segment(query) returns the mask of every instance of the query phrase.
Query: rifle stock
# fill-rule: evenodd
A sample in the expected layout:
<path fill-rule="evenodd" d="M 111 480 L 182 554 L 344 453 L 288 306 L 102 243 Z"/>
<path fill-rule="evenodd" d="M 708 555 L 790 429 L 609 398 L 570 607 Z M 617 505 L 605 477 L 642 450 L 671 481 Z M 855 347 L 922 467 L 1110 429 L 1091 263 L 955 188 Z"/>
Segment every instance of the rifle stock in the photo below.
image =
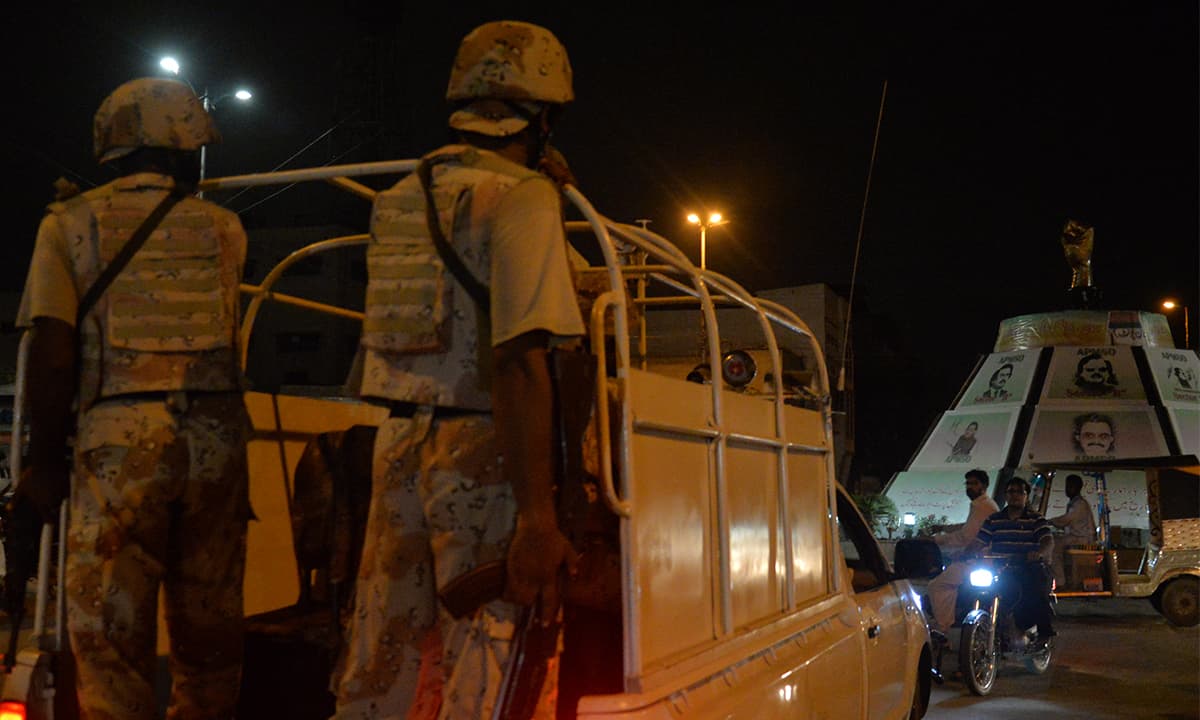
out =
<path fill-rule="evenodd" d="M 439 598 L 443 605 L 454 618 L 459 619 L 469 616 L 482 606 L 502 596 L 506 581 L 506 560 L 496 560 L 479 566 L 449 581 L 438 594 Z"/>

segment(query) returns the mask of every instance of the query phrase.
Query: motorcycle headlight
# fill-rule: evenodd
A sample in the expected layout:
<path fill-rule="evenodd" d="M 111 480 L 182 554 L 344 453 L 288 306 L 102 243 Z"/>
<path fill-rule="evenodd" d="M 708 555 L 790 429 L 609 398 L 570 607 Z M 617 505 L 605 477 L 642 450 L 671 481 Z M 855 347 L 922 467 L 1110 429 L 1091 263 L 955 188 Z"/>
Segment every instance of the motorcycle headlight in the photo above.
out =
<path fill-rule="evenodd" d="M 969 576 L 970 584 L 975 587 L 985 588 L 991 586 L 995 579 L 993 573 L 987 569 L 978 569 L 971 572 Z"/>

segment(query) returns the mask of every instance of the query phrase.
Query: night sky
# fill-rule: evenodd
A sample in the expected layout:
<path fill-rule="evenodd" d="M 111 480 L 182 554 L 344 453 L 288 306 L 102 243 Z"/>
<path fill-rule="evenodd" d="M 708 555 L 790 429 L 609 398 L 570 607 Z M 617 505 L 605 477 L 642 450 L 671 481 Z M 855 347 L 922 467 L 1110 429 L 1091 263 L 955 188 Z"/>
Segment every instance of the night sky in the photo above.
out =
<path fill-rule="evenodd" d="M 1195 2 L 1044 4 L 889 3 L 856 11 L 806 11 L 768 7 L 677 12 L 608 4 L 392 3 L 383 11 L 333 3 L 340 15 L 302 5 L 273 15 L 242 6 L 114 2 L 29 9 L 35 17 L 11 25 L 3 51 L 10 74 L 3 152 L 9 183 L 10 259 L 0 267 L 0 284 L 15 291 L 22 283 L 36 228 L 56 177 L 67 175 L 86 188 L 110 179 L 90 157 L 92 115 L 105 94 L 129 78 L 157 73 L 157 58 L 168 52 L 179 57 L 192 84 L 216 97 L 245 83 L 257 94 L 250 106 L 219 102 L 215 115 L 226 141 L 209 152 L 209 176 L 269 170 L 307 147 L 287 168 L 416 156 L 445 140 L 443 89 L 460 37 L 483 20 L 520 19 L 547 25 L 564 41 L 574 66 L 577 98 L 554 135 L 594 205 L 622 222 L 642 218 L 698 259 L 698 232 L 682 219 L 688 210 L 719 208 L 731 223 L 709 233 L 709 266 L 756 290 L 816 281 L 848 290 L 881 90 L 889 82 L 854 300 L 861 470 L 886 476 L 903 464 L 939 411 L 945 409 L 1006 316 L 1065 308 L 1070 275 L 1057 236 L 1068 216 L 1096 227 L 1094 275 L 1111 308 L 1150 310 L 1168 294 L 1190 305 L 1196 344 L 1198 256 L 1198 14 Z M 301 219 L 306 190 L 296 189 L 271 198 L 262 190 L 223 200 L 252 227 Z"/>

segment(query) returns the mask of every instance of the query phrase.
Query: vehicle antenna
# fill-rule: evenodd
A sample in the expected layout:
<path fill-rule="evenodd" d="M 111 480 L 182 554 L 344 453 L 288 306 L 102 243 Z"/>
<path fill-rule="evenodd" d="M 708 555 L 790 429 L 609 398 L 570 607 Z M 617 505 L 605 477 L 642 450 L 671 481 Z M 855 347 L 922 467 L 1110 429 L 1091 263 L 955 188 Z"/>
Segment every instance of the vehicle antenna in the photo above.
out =
<path fill-rule="evenodd" d="M 846 320 L 844 327 L 841 349 L 842 353 L 837 384 L 838 391 L 845 391 L 845 376 L 846 360 L 849 348 L 848 339 L 850 331 L 856 281 L 861 250 L 866 213 L 876 157 L 883 114 L 886 100 L 887 86 L 886 78 L 883 85 L 868 172 L 856 242 Z"/>

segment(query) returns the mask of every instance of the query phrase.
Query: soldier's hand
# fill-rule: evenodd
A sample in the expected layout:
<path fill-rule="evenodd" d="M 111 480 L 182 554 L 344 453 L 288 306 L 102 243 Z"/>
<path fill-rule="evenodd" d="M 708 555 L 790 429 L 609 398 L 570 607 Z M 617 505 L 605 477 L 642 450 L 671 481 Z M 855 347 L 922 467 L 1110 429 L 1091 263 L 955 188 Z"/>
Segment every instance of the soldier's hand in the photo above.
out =
<path fill-rule="evenodd" d="M 56 463 L 32 463 L 22 471 L 20 480 L 13 494 L 30 502 L 38 512 L 44 522 L 54 524 L 58 522 L 60 505 L 67 496 L 69 489 L 69 468 L 66 462 Z"/>
<path fill-rule="evenodd" d="M 551 622 L 557 614 L 560 598 L 559 575 L 564 566 L 570 575 L 575 575 L 578 563 L 578 556 L 566 538 L 553 523 L 543 525 L 528 522 L 518 518 L 516 528 L 507 556 L 507 583 L 505 591 L 505 599 L 523 606 L 530 605 L 540 596 L 539 616 L 545 622 Z"/>
<path fill-rule="evenodd" d="M 538 165 L 538 171 L 547 176 L 560 187 L 567 185 L 578 185 L 577 181 L 566 160 L 562 153 L 552 146 L 546 146 Z"/>

